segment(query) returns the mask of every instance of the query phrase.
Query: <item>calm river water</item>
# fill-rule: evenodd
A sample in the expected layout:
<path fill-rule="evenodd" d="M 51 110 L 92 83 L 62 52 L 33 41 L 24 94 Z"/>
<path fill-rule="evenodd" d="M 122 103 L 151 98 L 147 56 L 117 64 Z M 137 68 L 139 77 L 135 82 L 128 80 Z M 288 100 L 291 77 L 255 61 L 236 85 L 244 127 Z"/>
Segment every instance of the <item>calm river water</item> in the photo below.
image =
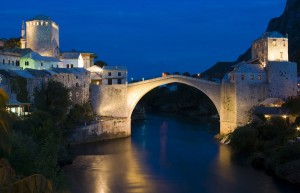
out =
<path fill-rule="evenodd" d="M 159 115 L 148 115 L 146 121 L 132 124 L 132 136 L 129 138 L 82 145 L 72 147 L 72 152 L 76 157 L 72 165 L 65 167 L 65 171 L 70 183 L 72 193 L 295 193 L 300 192 L 300 188 L 295 187 L 277 180 L 260 171 L 254 169 L 243 161 L 232 160 L 229 146 L 219 144 L 213 137 L 218 131 L 218 124 L 209 123 L 205 120 L 193 121 L 186 118 L 174 117 Z"/>

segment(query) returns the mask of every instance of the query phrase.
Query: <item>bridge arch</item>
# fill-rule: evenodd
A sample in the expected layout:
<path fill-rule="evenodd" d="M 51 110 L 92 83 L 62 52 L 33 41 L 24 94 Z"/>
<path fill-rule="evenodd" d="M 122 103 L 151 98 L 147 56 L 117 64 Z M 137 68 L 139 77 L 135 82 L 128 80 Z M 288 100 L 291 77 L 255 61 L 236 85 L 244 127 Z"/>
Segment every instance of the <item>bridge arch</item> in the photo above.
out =
<path fill-rule="evenodd" d="M 159 86 L 171 83 L 181 83 L 195 88 L 203 92 L 213 103 L 217 110 L 220 116 L 221 102 L 221 84 L 205 80 L 189 77 L 178 75 L 167 75 L 169 76 L 161 77 L 157 78 L 139 82 L 128 84 L 128 90 L 127 88 L 128 96 L 127 100 L 128 112 L 128 117 L 131 117 L 131 115 L 135 107 L 142 97 L 150 91 L 155 88 Z"/>

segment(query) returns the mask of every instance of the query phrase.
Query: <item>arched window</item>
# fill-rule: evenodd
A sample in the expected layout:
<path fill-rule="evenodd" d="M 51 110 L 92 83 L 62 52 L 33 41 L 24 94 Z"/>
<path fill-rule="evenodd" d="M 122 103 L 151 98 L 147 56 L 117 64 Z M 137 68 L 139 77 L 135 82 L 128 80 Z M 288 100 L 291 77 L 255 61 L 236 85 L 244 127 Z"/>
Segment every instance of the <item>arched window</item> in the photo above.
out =
<path fill-rule="evenodd" d="M 79 83 L 76 83 L 76 87 L 79 87 Z"/>

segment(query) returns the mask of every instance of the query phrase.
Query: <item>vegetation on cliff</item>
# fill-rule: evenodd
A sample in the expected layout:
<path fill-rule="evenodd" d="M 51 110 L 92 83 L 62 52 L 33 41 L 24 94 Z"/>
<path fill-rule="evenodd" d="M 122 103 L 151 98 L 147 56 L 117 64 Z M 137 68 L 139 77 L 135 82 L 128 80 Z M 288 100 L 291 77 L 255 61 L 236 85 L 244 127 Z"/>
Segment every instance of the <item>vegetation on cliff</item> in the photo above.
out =
<path fill-rule="evenodd" d="M 277 31 L 284 35 L 288 34 L 289 42 L 289 60 L 300 64 L 300 1 L 296 0 L 287 0 L 286 7 L 282 15 L 278 17 L 274 18 L 269 22 L 266 32 Z M 219 62 L 213 66 L 209 69 L 202 73 L 202 76 L 209 79 L 214 78 L 222 79 L 226 73 L 230 72 L 233 69 L 232 66 L 242 61 L 248 61 L 251 57 L 251 49 L 249 48 L 245 53 L 238 57 L 237 61 L 231 62 Z M 300 65 L 298 65 L 298 73 L 300 73 Z"/>
<path fill-rule="evenodd" d="M 274 118 L 258 123 L 253 123 L 237 129 L 230 135 L 230 145 L 235 153 L 246 155 L 254 167 L 266 169 L 270 173 L 294 183 L 300 184 L 300 137 L 300 132 L 298 128 L 300 115 L 300 98 L 296 98 L 288 101 L 285 105 L 286 108 L 290 108 L 290 110 L 297 118 L 295 123 L 291 124 L 285 119 L 280 117 Z"/>
<path fill-rule="evenodd" d="M 8 129 L 1 128 L 1 137 L 9 139 L 9 141 L 3 141 L 3 145 L 0 150 L 0 158 L 6 157 L 10 164 L 6 165 L 14 169 L 18 177 L 12 184 L 17 183 L 18 180 L 33 175 L 30 179 L 33 181 L 44 177 L 36 177 L 36 174 L 40 174 L 50 180 L 54 186 L 54 191 L 65 189 L 67 184 L 64 178 L 64 174 L 61 168 L 65 163 L 71 159 L 68 156 L 68 149 L 67 136 L 77 124 L 91 119 L 90 109 L 88 104 L 82 105 L 76 105 L 71 108 L 71 102 L 69 98 L 69 90 L 58 82 L 50 81 L 47 85 L 35 90 L 34 110 L 29 117 L 17 117 L 13 114 L 9 114 L 3 109 L 8 116 L 7 117 L 1 116 L 2 120 L 8 123 L 3 125 Z M 76 120 L 72 119 L 76 114 Z M 45 188 L 48 190 L 43 192 L 49 192 L 46 185 Z M 9 144 L 9 147 L 3 146 Z M 26 191 L 21 191 L 25 193 Z"/>

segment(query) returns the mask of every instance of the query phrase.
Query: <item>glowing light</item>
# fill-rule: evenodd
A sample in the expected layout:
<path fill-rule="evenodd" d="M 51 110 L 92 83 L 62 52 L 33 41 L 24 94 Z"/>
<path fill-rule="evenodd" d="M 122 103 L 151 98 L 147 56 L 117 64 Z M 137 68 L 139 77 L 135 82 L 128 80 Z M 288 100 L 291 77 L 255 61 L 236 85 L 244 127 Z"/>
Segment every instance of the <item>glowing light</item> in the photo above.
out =
<path fill-rule="evenodd" d="M 298 131 L 300 131 L 300 127 L 298 125 L 296 129 Z"/>
<path fill-rule="evenodd" d="M 267 119 L 272 118 L 270 117 L 272 116 L 268 115 L 263 116 Z"/>
<path fill-rule="evenodd" d="M 285 115 L 281 116 L 285 119 L 287 118 L 287 115 Z"/>

